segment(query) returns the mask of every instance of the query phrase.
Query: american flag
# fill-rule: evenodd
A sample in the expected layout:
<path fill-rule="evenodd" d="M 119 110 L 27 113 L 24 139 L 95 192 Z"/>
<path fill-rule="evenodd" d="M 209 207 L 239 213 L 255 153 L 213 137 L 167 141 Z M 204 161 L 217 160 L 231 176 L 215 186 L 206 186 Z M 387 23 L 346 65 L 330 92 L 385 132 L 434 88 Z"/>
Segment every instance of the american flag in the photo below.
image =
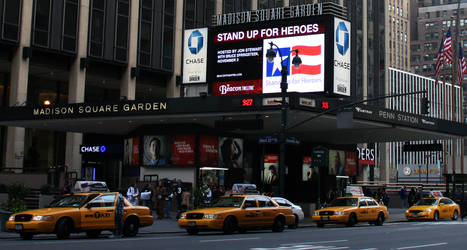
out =
<path fill-rule="evenodd" d="M 462 85 L 463 76 L 466 72 L 467 74 L 467 68 L 466 61 L 463 55 L 463 50 L 460 42 L 459 45 L 459 50 L 458 71 L 458 84 L 461 85 Z"/>
<path fill-rule="evenodd" d="M 441 41 L 440 46 L 437 56 L 437 60 L 435 70 L 435 84 L 439 83 L 438 82 L 439 77 L 441 68 L 443 64 L 444 60 L 443 45 L 443 41 L 442 43 Z"/>
<path fill-rule="evenodd" d="M 452 51 L 452 46 L 451 31 L 449 27 L 448 33 L 447 31 L 446 37 L 444 41 L 444 51 L 443 49 L 445 60 L 446 62 L 452 64 L 453 60 Z"/>

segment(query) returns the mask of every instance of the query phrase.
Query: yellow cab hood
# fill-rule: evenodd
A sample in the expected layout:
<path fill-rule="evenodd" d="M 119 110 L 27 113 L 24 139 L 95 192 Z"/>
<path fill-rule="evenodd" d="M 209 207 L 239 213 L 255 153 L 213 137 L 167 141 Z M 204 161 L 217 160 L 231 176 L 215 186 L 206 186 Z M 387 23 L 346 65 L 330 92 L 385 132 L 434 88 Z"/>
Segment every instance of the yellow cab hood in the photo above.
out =
<path fill-rule="evenodd" d="M 17 213 L 14 215 L 18 214 L 22 214 L 41 215 L 52 215 L 57 213 L 61 213 L 71 211 L 75 211 L 79 208 L 67 207 L 59 207 L 57 208 L 46 208 L 29 210 Z"/>
<path fill-rule="evenodd" d="M 421 205 L 419 206 L 413 206 L 408 209 L 411 210 L 425 210 L 429 208 L 435 208 L 435 206 L 433 205 Z"/>
<path fill-rule="evenodd" d="M 227 212 L 238 210 L 241 208 L 229 207 L 213 207 L 211 208 L 206 208 L 194 210 L 189 211 L 186 213 L 196 213 L 211 214 L 215 214 Z"/>
<path fill-rule="evenodd" d="M 317 212 L 328 211 L 345 211 L 350 209 L 357 208 L 353 206 L 336 206 L 334 207 L 328 207 L 317 210 Z"/>

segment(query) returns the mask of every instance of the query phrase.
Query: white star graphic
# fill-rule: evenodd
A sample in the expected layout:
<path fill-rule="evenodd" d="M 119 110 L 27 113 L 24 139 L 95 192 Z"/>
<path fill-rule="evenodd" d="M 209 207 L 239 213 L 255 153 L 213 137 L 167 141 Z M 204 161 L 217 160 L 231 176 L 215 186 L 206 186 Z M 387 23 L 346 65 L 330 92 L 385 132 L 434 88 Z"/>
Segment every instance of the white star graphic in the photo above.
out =
<path fill-rule="evenodd" d="M 282 65 L 281 63 L 282 61 L 287 59 L 287 56 L 283 56 L 282 58 L 278 55 L 275 57 L 274 57 L 272 73 L 274 76 L 274 74 L 276 71 L 276 69 L 278 69 L 280 73 L 282 69 Z M 286 63 L 286 62 L 287 61 L 283 62 Z"/>

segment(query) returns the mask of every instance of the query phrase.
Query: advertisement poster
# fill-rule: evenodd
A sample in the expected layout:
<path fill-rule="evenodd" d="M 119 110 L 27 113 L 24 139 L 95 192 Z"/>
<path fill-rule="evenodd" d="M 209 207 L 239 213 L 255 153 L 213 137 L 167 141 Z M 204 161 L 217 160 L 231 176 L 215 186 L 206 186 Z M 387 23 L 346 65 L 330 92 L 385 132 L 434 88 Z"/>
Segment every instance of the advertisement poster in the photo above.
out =
<path fill-rule="evenodd" d="M 129 138 L 124 140 L 124 157 L 123 162 L 124 166 L 130 166 L 132 163 L 132 150 L 133 138 Z"/>
<path fill-rule="evenodd" d="M 171 153 L 171 165 L 180 165 L 184 166 L 189 165 L 193 165 L 195 160 L 195 155 L 194 151 L 195 139 L 194 135 L 174 135 L 171 148 L 172 155 Z"/>
<path fill-rule="evenodd" d="M 132 160 L 131 165 L 135 166 L 139 165 L 139 137 L 135 137 L 133 138 L 132 153 Z"/>
<path fill-rule="evenodd" d="M 356 176 L 357 174 L 357 156 L 356 152 L 345 152 L 345 163 L 346 175 L 349 176 Z"/>
<path fill-rule="evenodd" d="M 328 174 L 330 175 L 334 175 L 341 176 L 345 175 L 345 152 L 341 150 L 329 150 L 329 165 Z"/>
<path fill-rule="evenodd" d="M 218 151 L 219 144 L 218 137 L 214 136 L 205 136 L 203 135 L 199 137 L 199 164 L 202 166 L 218 166 L 219 164 L 219 149 Z"/>
<path fill-rule="evenodd" d="M 275 154 L 265 154 L 264 157 L 264 164 L 263 179 L 263 183 L 266 184 L 275 185 L 279 184 L 279 176 L 278 167 L 279 159 L 279 155 Z"/>
<path fill-rule="evenodd" d="M 219 138 L 219 166 L 225 168 L 243 168 L 243 139 L 238 138 L 224 137 Z"/>
<path fill-rule="evenodd" d="M 167 165 L 170 153 L 169 138 L 166 136 L 145 136 L 144 139 L 143 165 L 148 166 L 158 166 Z"/>
<path fill-rule="evenodd" d="M 334 81 L 333 92 L 336 94 L 342 94 L 340 95 L 350 96 L 351 56 L 350 47 L 351 38 L 350 40 L 351 28 L 350 22 L 338 18 L 334 18 L 334 28 L 335 32 L 334 51 L 334 77 L 333 75 Z"/>
<path fill-rule="evenodd" d="M 206 184 L 210 186 L 220 184 L 219 181 L 218 171 L 219 172 L 223 172 L 224 171 L 210 170 L 200 170 L 201 178 L 203 184 Z M 222 180 L 223 182 L 223 178 L 222 176 Z"/>
<path fill-rule="evenodd" d="M 311 156 L 305 156 L 303 157 L 302 172 L 302 180 L 305 181 L 311 181 L 313 175 L 312 158 Z"/>
<path fill-rule="evenodd" d="M 183 62 L 183 84 L 195 83 L 199 83 L 206 82 L 207 53 L 207 40 L 208 28 L 201 28 L 199 29 L 189 29 L 185 30 L 184 37 Z"/>

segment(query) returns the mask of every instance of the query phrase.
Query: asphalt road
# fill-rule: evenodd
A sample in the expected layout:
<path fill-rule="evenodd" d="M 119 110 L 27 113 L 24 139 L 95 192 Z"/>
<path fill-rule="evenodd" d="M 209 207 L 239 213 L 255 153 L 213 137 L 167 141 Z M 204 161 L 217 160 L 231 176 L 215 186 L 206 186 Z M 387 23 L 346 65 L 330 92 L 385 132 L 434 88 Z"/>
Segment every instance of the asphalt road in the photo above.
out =
<path fill-rule="evenodd" d="M 68 250 L 77 249 L 129 249 L 136 250 L 141 249 L 202 250 L 227 249 L 238 250 L 242 249 L 249 250 L 270 250 L 274 249 L 289 250 L 322 249 L 415 249 L 467 249 L 467 222 L 455 221 L 443 221 L 439 222 L 405 222 L 385 224 L 384 226 L 372 226 L 362 223 L 354 227 L 336 226 L 327 226 L 323 228 L 314 227 L 294 229 L 287 229 L 281 233 L 274 233 L 269 230 L 253 231 L 241 234 L 224 235 L 218 232 L 205 232 L 194 236 L 183 233 L 161 234 L 141 234 L 133 238 L 110 239 L 103 236 L 97 239 L 87 239 L 84 234 L 74 235 L 68 240 L 57 240 L 54 235 L 37 237 L 29 241 L 25 241 L 18 238 L 4 239 L 0 240 L 0 249 L 32 249 L 36 250 L 47 249 L 64 249 Z"/>

